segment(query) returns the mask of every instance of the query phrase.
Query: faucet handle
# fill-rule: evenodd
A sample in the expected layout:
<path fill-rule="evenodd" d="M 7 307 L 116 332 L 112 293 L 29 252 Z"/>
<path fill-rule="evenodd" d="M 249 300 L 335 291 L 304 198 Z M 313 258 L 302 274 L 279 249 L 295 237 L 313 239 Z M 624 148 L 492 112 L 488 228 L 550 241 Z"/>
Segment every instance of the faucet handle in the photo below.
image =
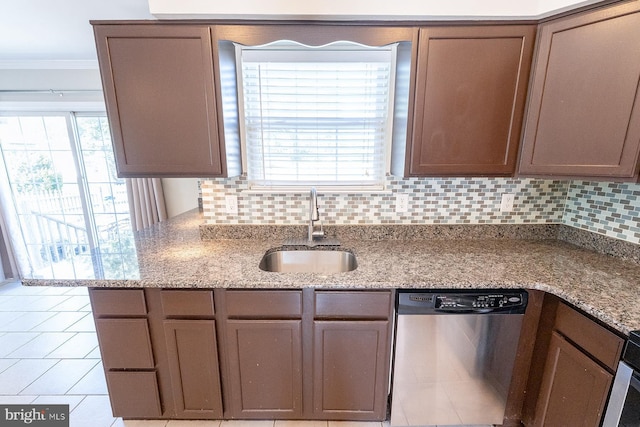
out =
<path fill-rule="evenodd" d="M 314 229 L 311 233 L 312 240 L 314 238 L 323 238 L 325 237 L 325 233 L 322 226 L 322 222 L 319 220 L 318 220 L 320 223 L 320 229 L 318 230 Z"/>

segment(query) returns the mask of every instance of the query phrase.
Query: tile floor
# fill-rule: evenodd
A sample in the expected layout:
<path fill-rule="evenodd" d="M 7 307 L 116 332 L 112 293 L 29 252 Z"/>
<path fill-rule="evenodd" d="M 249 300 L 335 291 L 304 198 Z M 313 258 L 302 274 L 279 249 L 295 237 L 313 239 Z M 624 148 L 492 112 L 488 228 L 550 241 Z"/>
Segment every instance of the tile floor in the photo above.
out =
<path fill-rule="evenodd" d="M 86 288 L 24 287 L 16 282 L 0 284 L 0 404 L 70 404 L 70 427 L 291 427 L 382 427 L 388 423 L 346 422 L 253 421 L 126 421 L 112 416 L 88 297 Z"/>

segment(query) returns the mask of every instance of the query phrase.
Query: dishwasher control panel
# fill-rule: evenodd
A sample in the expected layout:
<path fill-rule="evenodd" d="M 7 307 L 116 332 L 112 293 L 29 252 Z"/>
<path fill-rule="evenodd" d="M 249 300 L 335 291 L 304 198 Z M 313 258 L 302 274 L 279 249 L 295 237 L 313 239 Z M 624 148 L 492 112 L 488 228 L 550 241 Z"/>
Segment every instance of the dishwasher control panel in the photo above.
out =
<path fill-rule="evenodd" d="M 465 291 L 443 291 L 421 290 L 398 290 L 397 310 L 399 314 L 415 314 L 480 313 L 524 313 L 527 302 L 527 295 L 526 291 Z"/>
<path fill-rule="evenodd" d="M 459 295 L 454 295 L 447 294 L 443 295 L 435 295 L 434 308 L 460 309 L 481 308 L 491 308 L 516 307 L 520 305 L 523 299 L 518 295 L 493 294 L 489 295 L 485 294 L 477 295 L 469 295 L 465 294 Z"/>

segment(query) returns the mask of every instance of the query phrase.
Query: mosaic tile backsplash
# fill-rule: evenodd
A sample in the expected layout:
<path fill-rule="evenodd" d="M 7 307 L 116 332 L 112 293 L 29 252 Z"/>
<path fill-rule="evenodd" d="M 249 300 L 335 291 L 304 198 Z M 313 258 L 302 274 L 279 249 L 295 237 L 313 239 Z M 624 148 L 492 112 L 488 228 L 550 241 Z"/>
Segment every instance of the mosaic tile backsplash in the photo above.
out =
<path fill-rule="evenodd" d="M 365 194 L 326 194 L 319 192 L 320 215 L 324 224 L 338 225 L 355 224 L 526 224 L 561 223 L 569 186 L 569 181 L 503 178 L 422 178 L 400 179 L 388 177 L 386 192 Z M 309 192 L 276 194 L 250 192 L 248 183 L 245 177 L 227 179 L 205 180 L 201 182 L 204 216 L 208 224 L 306 224 L 309 206 Z M 502 193 L 515 193 L 514 211 L 506 213 L 499 212 Z M 238 215 L 227 215 L 225 199 L 226 195 L 236 195 L 238 202 Z M 408 212 L 396 213 L 396 198 L 397 194 L 409 194 Z"/>
<path fill-rule="evenodd" d="M 624 240 L 631 243 L 640 244 L 640 184 L 626 183 L 572 181 L 569 186 L 567 193 L 567 198 L 563 220 L 564 224 L 603 235 Z"/>

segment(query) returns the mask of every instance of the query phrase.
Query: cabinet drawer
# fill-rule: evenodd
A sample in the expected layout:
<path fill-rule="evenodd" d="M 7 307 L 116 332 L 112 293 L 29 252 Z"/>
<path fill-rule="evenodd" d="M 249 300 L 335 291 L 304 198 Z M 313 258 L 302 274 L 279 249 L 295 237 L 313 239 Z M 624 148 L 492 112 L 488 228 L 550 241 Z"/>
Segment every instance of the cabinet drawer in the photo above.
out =
<path fill-rule="evenodd" d="M 109 396 L 114 416 L 118 417 L 139 418 L 155 418 L 160 417 L 162 413 L 159 396 L 157 379 L 155 372 L 106 372 L 106 379 L 109 392 Z"/>
<path fill-rule="evenodd" d="M 161 296 L 163 311 L 164 315 L 168 317 L 189 316 L 214 316 L 213 292 L 210 290 L 163 290 Z"/>
<path fill-rule="evenodd" d="M 348 318 L 371 319 L 385 319 L 389 318 L 391 309 L 391 293 L 387 291 L 379 292 L 357 291 L 317 291 L 315 294 L 315 318 Z"/>
<path fill-rule="evenodd" d="M 104 367 L 106 369 L 147 369 L 154 368 L 154 363 L 147 320 L 145 319 L 96 319 L 96 326 Z"/>
<path fill-rule="evenodd" d="M 559 304 L 554 328 L 578 346 L 612 370 L 615 370 L 621 354 L 624 344 L 624 340 L 565 304 Z"/>
<path fill-rule="evenodd" d="M 147 311 L 143 289 L 137 289 L 126 290 L 120 289 L 90 289 L 89 292 L 92 308 L 95 317 L 128 315 L 131 316 L 146 315 Z"/>
<path fill-rule="evenodd" d="M 299 290 L 287 291 L 273 291 L 253 290 L 249 291 L 239 290 L 226 291 L 226 301 L 228 317 L 266 318 L 297 318 L 301 317 L 302 311 L 302 292 Z"/>

